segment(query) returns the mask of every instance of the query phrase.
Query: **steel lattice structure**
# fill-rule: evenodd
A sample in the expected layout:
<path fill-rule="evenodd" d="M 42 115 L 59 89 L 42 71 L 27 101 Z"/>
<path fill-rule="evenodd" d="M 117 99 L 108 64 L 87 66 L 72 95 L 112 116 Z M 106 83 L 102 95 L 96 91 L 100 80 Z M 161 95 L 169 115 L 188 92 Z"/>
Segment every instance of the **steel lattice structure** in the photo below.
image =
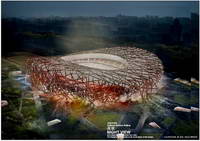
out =
<path fill-rule="evenodd" d="M 38 90 L 43 91 L 45 96 L 50 97 L 52 101 L 56 101 L 60 103 L 60 108 L 66 107 L 63 105 L 70 105 L 74 99 L 79 98 L 97 107 L 104 107 L 112 105 L 118 103 L 125 103 L 134 101 L 139 99 L 143 99 L 155 89 L 157 88 L 157 85 L 163 73 L 163 67 L 161 62 L 156 55 L 145 50 L 133 47 L 116 47 L 112 48 L 106 48 L 88 51 L 81 52 L 73 54 L 67 56 L 53 57 L 33 57 L 28 59 L 26 64 L 26 68 L 27 72 L 30 76 L 30 80 L 32 84 L 32 86 Z"/>

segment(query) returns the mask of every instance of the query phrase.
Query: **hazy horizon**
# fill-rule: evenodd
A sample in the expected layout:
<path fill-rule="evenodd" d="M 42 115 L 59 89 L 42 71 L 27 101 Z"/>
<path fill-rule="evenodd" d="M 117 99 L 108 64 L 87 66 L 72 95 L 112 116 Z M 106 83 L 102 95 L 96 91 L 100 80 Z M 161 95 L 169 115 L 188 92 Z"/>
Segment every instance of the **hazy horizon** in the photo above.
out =
<path fill-rule="evenodd" d="M 124 2 L 120 1 L 84 1 L 80 2 L 74 1 L 76 2 L 68 1 L 28 1 L 2 1 L 2 18 L 16 17 L 17 18 L 37 18 L 57 16 L 62 17 L 97 17 L 101 16 L 108 17 L 114 17 L 118 15 L 143 17 L 146 16 L 170 17 L 190 17 L 190 13 L 199 13 L 199 6 L 198 1 L 139 1 L 128 1 Z"/>

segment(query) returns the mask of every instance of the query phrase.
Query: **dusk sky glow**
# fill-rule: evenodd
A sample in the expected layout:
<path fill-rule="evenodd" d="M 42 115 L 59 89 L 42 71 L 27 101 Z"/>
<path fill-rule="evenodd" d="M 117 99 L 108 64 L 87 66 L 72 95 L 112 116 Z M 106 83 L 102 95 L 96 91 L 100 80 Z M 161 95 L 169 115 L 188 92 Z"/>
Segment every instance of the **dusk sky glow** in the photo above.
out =
<path fill-rule="evenodd" d="M 189 17 L 192 12 L 199 13 L 199 1 L 139 1 L 106 1 L 108 2 L 102 1 L 79 1 L 75 2 L 69 1 L 27 1 L 2 1 L 2 17 L 40 17 L 59 16 L 63 17 L 86 16 L 105 16 L 109 17 L 116 16 L 120 14 L 128 16 L 145 16 L 147 15 L 165 17 L 163 16 L 184 17 Z"/>

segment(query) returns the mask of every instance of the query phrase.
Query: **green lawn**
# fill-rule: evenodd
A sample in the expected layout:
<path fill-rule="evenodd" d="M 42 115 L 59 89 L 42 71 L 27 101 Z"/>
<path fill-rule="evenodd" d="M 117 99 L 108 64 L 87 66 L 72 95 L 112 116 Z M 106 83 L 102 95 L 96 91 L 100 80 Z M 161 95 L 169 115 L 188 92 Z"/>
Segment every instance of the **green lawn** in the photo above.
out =
<path fill-rule="evenodd" d="M 162 122 L 163 125 L 164 123 L 164 126 L 168 128 L 169 127 L 173 124 L 176 119 L 174 118 L 176 117 L 166 117 Z"/>
<path fill-rule="evenodd" d="M 87 119 L 97 126 L 97 128 L 101 129 L 102 130 L 106 130 L 107 128 L 107 122 L 118 122 L 120 119 L 121 115 L 116 113 L 102 112 L 103 113 L 98 113 L 87 118 Z"/>
<path fill-rule="evenodd" d="M 189 105 L 190 103 L 190 97 L 184 96 L 186 95 L 178 94 L 174 96 L 174 101 L 182 105 Z"/>

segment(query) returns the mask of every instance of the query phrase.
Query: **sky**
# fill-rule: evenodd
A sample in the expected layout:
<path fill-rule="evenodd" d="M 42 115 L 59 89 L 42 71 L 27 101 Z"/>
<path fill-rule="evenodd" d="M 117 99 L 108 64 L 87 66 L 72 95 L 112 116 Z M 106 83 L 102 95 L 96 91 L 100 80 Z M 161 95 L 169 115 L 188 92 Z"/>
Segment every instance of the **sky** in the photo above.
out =
<path fill-rule="evenodd" d="M 23 18 L 36 17 L 40 17 L 59 16 L 63 17 L 86 16 L 104 16 L 111 17 L 119 15 L 119 14 L 129 16 L 140 16 L 138 17 L 149 15 L 162 17 L 166 16 L 181 17 L 190 17 L 191 12 L 199 13 L 199 5 L 198 1 L 125 1 L 127 2 L 119 1 L 106 1 L 108 2 L 102 1 L 61 1 L 2 1 L 2 17 L 19 17 Z"/>

